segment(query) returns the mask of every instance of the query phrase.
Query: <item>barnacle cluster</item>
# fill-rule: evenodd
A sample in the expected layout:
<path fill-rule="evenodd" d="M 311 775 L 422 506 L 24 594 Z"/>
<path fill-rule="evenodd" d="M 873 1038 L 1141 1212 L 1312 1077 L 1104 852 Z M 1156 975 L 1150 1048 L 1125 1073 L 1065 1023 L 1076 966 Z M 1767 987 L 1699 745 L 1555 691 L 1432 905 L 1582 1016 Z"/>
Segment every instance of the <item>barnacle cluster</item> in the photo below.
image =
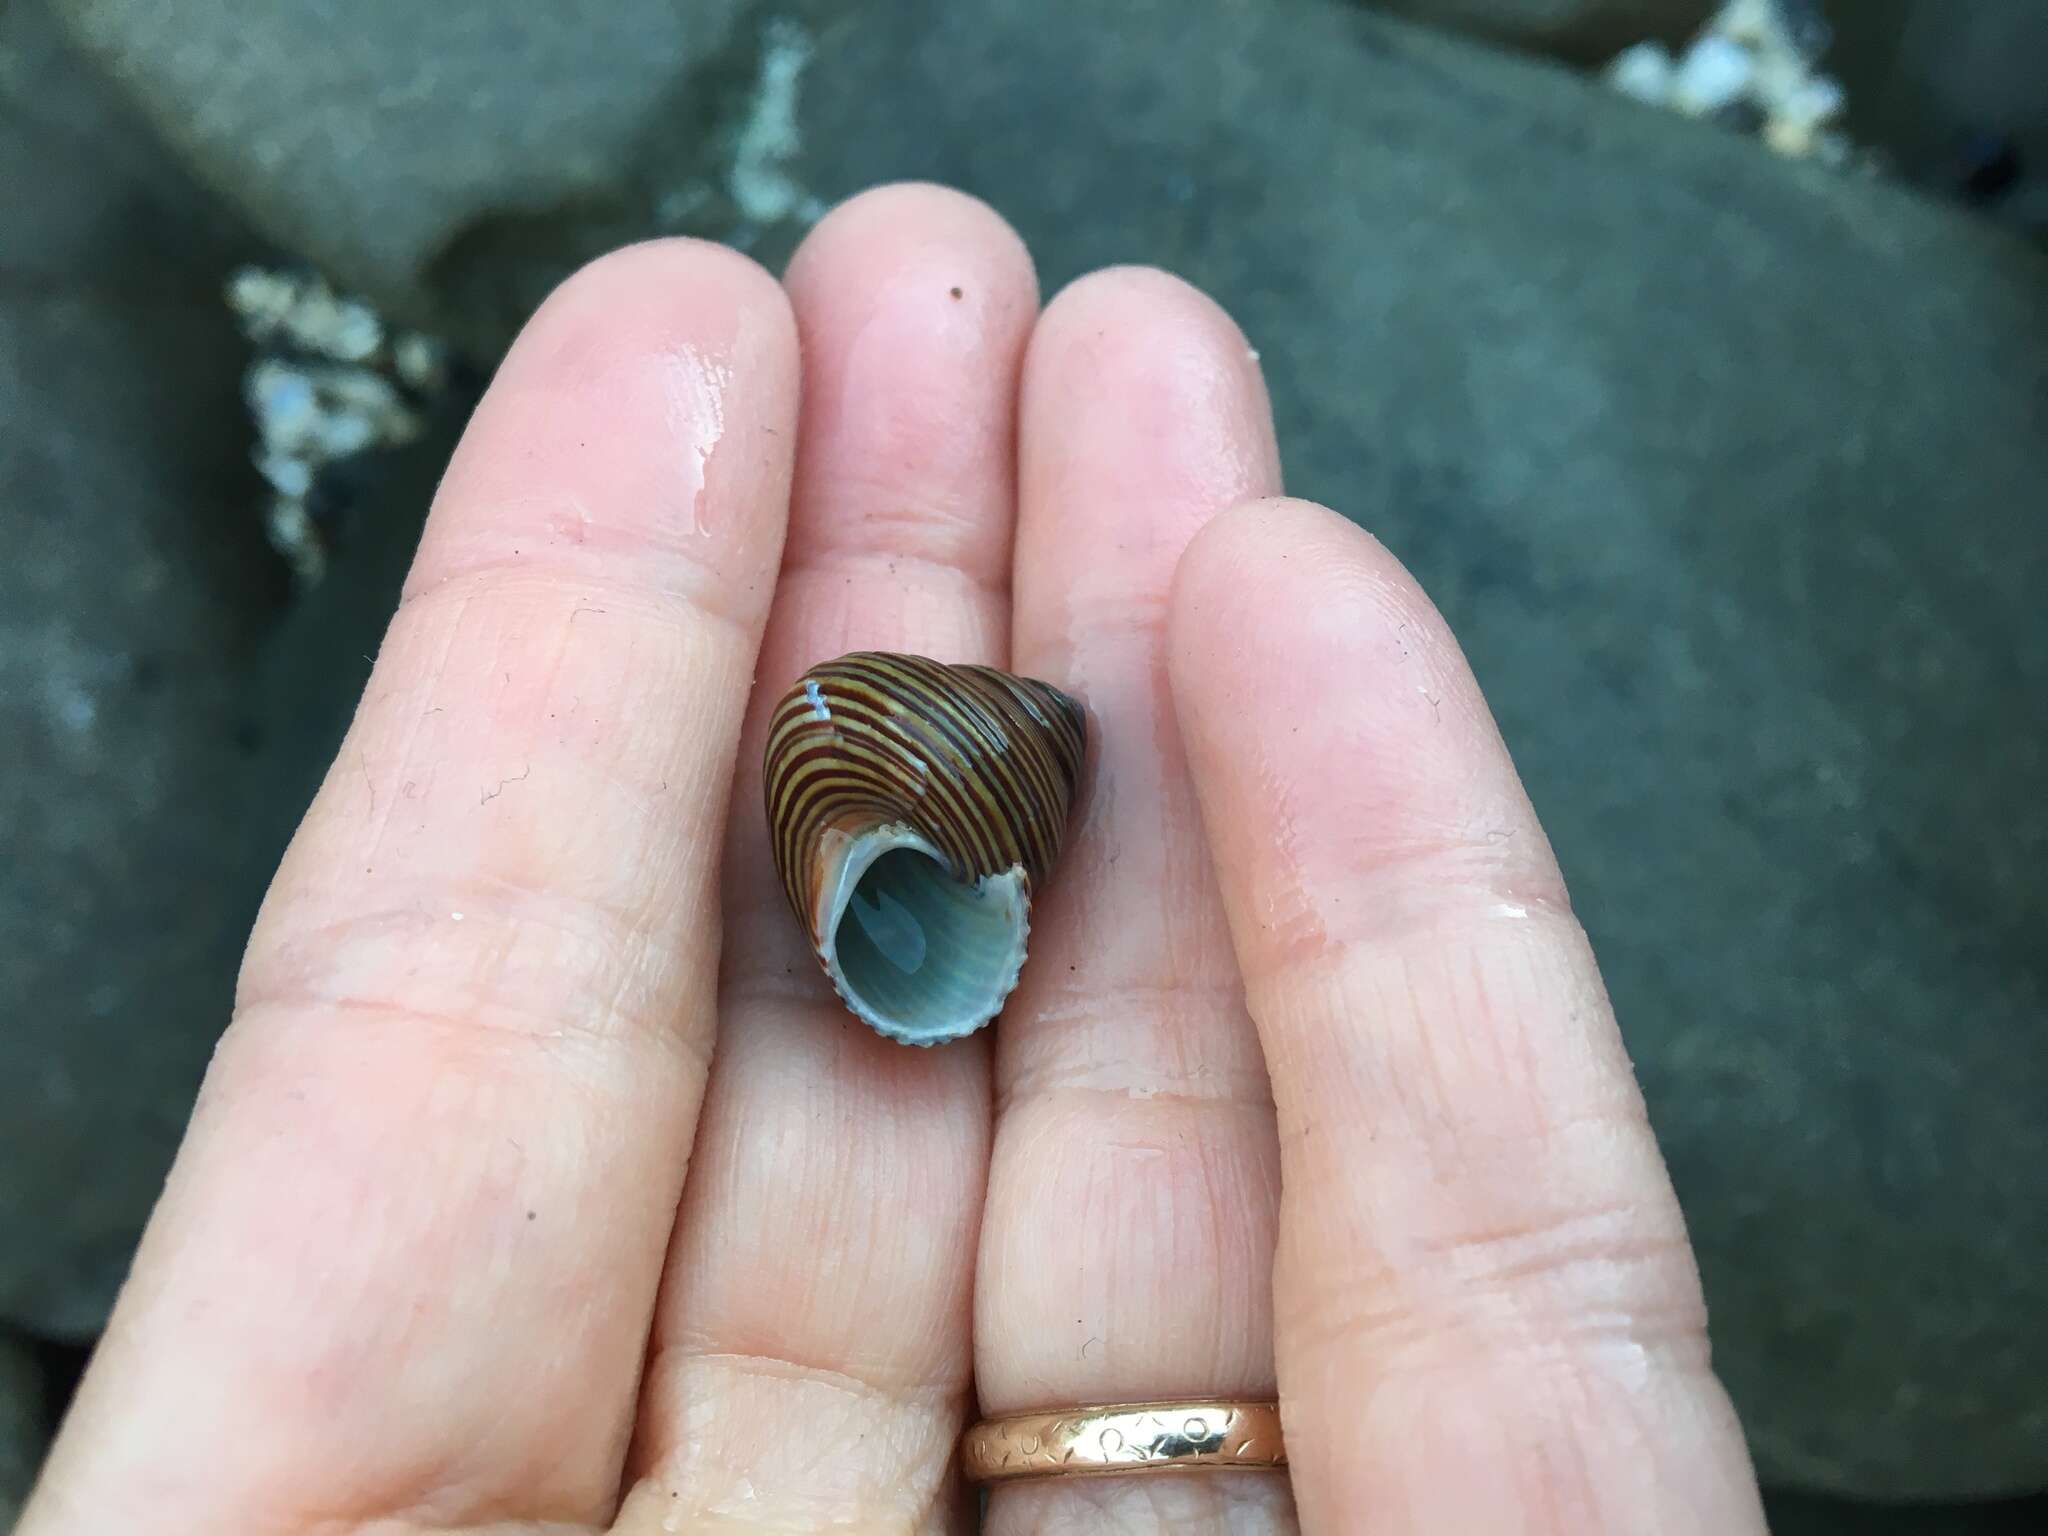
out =
<path fill-rule="evenodd" d="M 449 359 L 445 345 L 421 332 L 391 327 L 368 303 L 339 294 L 318 274 L 250 266 L 235 271 L 226 287 L 226 300 L 257 352 L 244 377 L 244 395 L 258 434 L 253 459 L 272 490 L 265 522 L 269 540 L 308 586 L 325 574 L 334 521 L 347 495 L 337 471 L 366 453 L 403 444 L 419 436 L 427 410 L 447 386 Z"/>
<path fill-rule="evenodd" d="M 1676 56 L 1658 42 L 1642 42 L 1622 52 L 1605 70 L 1611 86 L 1639 100 L 1689 116 L 1714 120 L 1754 133 L 1778 153 L 1840 165 L 1852 160 L 1855 147 L 1839 125 L 1847 101 L 1840 83 L 1817 69 L 1831 34 L 1814 0 L 1728 0 Z"/>

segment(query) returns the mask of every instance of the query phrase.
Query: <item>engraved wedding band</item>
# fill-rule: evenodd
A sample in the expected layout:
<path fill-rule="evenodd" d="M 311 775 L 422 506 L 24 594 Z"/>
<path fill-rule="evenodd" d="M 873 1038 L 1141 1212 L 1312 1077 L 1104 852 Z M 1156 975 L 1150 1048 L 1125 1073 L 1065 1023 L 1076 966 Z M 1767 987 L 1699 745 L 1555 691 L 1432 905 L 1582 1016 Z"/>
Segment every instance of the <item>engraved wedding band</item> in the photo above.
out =
<path fill-rule="evenodd" d="M 1192 1400 L 1099 1406 L 1021 1414 L 985 1420 L 968 1431 L 962 1442 L 963 1468 L 968 1480 L 983 1483 L 1054 1476 L 1094 1475 L 1201 1468 L 1272 1470 L 1286 1467 L 1286 1457 L 1278 1408 L 1273 1401 Z"/>

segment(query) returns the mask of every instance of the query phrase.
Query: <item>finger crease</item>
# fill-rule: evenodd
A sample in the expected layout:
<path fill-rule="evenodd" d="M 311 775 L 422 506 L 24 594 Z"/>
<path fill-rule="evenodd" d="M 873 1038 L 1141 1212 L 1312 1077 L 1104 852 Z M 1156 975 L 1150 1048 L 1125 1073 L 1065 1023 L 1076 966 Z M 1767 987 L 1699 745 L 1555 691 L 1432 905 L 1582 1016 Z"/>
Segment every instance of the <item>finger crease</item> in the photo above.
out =
<path fill-rule="evenodd" d="M 884 575 L 892 586 L 905 586 L 914 577 L 935 578 L 934 583 L 963 586 L 990 602 L 1006 608 L 1011 596 L 1007 575 L 994 577 L 942 559 L 881 548 L 843 548 L 812 552 L 786 562 L 782 573 L 785 584 L 793 578 L 828 583 L 835 578 L 854 578 L 864 584 Z"/>
<path fill-rule="evenodd" d="M 768 593 L 760 593 L 749 606 L 734 607 L 735 599 L 754 590 L 753 586 L 728 580 L 692 557 L 673 551 L 662 551 L 658 559 L 633 562 L 679 572 L 680 579 L 635 578 L 601 548 L 584 545 L 577 557 L 558 552 L 544 558 L 516 553 L 466 562 L 438 572 L 425 582 L 409 581 L 397 604 L 398 615 L 448 597 L 467 600 L 481 592 L 512 593 L 528 590 L 547 595 L 575 610 L 604 612 L 600 605 L 613 601 L 636 602 L 645 613 L 677 622 L 687 615 L 705 619 L 752 649 Z"/>

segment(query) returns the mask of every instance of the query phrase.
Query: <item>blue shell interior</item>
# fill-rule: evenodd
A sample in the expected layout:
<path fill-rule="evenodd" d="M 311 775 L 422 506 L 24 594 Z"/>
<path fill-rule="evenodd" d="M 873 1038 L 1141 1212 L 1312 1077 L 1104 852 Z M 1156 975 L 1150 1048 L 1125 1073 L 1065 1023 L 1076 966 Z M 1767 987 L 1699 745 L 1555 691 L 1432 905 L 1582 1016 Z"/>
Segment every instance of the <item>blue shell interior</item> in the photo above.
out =
<path fill-rule="evenodd" d="M 886 1036 L 908 1043 L 933 1044 L 970 1033 L 993 1018 L 1014 986 L 1024 958 L 1029 908 L 1021 869 L 973 883 L 957 880 L 923 840 L 901 828 L 888 828 L 854 841 L 835 892 L 823 958 L 837 990 L 857 1015 Z"/>

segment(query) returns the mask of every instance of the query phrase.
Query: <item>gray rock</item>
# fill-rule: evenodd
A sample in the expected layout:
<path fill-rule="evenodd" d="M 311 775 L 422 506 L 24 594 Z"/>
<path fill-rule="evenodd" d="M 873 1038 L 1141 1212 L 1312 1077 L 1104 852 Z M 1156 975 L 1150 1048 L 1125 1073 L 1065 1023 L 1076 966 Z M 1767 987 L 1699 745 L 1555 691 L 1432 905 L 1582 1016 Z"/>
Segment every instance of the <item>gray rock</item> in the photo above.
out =
<path fill-rule="evenodd" d="M 256 225 L 281 245 L 313 259 L 332 277 L 400 310 L 419 295 L 426 271 L 484 215 L 512 220 L 539 243 L 525 259 L 547 259 L 549 229 L 562 223 L 645 228 L 646 198 L 620 180 L 638 135 L 652 116 L 699 122 L 706 110 L 692 73 L 726 46 L 740 0 L 583 7 L 503 6 L 484 0 L 284 0 L 252 7 L 232 0 L 196 0 L 172 8 L 114 0 L 57 0 L 79 40 L 129 88 L 148 114 L 215 187 L 243 200 Z"/>
<path fill-rule="evenodd" d="M 236 222 L 197 193 L 131 114 L 66 52 L 39 4 L 15 0 L 0 21 L 0 447 L 0 743 L 0 826 L 7 828 L 0 925 L 0 1318 L 49 1335 L 79 1337 L 97 1330 L 176 1142 L 214 1036 L 226 1017 L 236 955 L 289 816 L 256 794 L 261 726 L 246 695 L 250 665 L 283 585 L 265 548 L 237 376 L 245 352 L 217 295 L 228 264 L 253 247 Z"/>
<path fill-rule="evenodd" d="M 1717 7 L 1719 0 L 1368 0 L 1376 9 L 1442 28 L 1461 31 L 1520 48 L 1584 62 L 1603 60 L 1630 44 L 1649 39 L 1675 41 L 1692 33 Z"/>
<path fill-rule="evenodd" d="M 1886 1506 L 1846 1501 L 1811 1494 L 1766 1490 L 1765 1501 L 1771 1536 L 2035 1536 L 2048 1527 L 2048 1497 L 1979 1503 L 1921 1504 Z"/>
<path fill-rule="evenodd" d="M 0 1531 L 11 1531 L 29 1492 L 48 1439 L 43 1375 L 29 1347 L 0 1332 Z"/>
<path fill-rule="evenodd" d="M 1953 186 L 1986 160 L 2001 139 L 2014 152 L 2019 185 L 1999 189 L 2004 205 L 2040 233 L 2048 234 L 2048 87 L 2043 87 L 2048 58 L 2048 7 L 2039 0 L 1976 0 L 1965 6 L 1946 0 L 1859 0 L 1831 8 L 1836 42 L 1826 62 L 1848 88 L 1849 125 L 1860 140 L 1885 150 L 1904 172 L 1929 183 Z"/>
<path fill-rule="evenodd" d="M 284 569 L 264 545 L 265 488 L 248 461 L 255 437 L 239 394 L 248 352 L 221 297 L 229 271 L 264 250 L 242 223 L 192 183 L 133 112 L 75 55 L 37 0 L 14 0 L 0 17 L 0 443 L 0 520 L 9 541 L 0 571 L 0 820 L 7 829 L 7 877 L 0 885 L 0 1320 L 53 1338 L 86 1339 L 101 1325 L 180 1135 L 213 1042 L 229 1014 L 236 965 L 261 893 L 354 705 L 449 439 L 447 424 L 409 455 L 372 466 L 381 488 L 341 524 L 346 538 L 318 598 L 288 607 Z"/>
<path fill-rule="evenodd" d="M 928 0 L 851 15 L 797 0 L 773 27 L 737 26 L 718 55 L 669 59 L 669 87 L 557 75 L 562 102 L 476 89 L 461 134 L 493 145 L 493 177 L 458 205 L 406 259 L 369 259 L 355 224 L 416 193 L 332 102 L 284 174 L 232 134 L 184 130 L 188 148 L 276 229 L 430 319 L 496 340 L 561 269 L 623 234 L 670 226 L 742 236 L 771 261 L 792 245 L 811 206 L 894 176 L 951 180 L 992 200 L 1030 238 L 1049 286 L 1106 261 L 1176 266 L 1228 302 L 1265 354 L 1294 488 L 1350 510 L 1403 554 L 1448 611 L 1487 686 L 1600 949 L 1702 1257 L 1722 1364 L 1765 1472 L 1783 1482 L 1890 1498 L 1992 1495 L 2048 1482 L 2048 1212 L 2037 1187 L 2048 1149 L 2044 746 L 2027 725 L 2048 685 L 2048 539 L 2037 510 L 2048 453 L 2048 264 L 2012 237 L 1883 185 L 1782 162 L 1737 137 L 1638 108 L 1578 79 L 1333 5 L 1149 2 L 1108 28 L 1085 0 L 965 7 Z M 183 8 L 173 50 L 153 5 L 68 0 L 68 11 L 164 121 L 232 119 L 259 145 L 273 132 L 227 99 L 250 82 L 290 105 L 318 93 L 268 79 L 320 47 L 352 49 L 357 80 L 381 79 L 364 43 L 310 30 L 322 7 L 280 6 L 263 60 L 224 47 L 214 4 Z M 573 123 L 572 101 L 629 130 L 588 195 L 552 202 L 492 189 L 562 184 L 556 146 L 514 132 L 522 112 Z M 606 25 L 657 36 L 666 6 L 621 4 Z"/>

